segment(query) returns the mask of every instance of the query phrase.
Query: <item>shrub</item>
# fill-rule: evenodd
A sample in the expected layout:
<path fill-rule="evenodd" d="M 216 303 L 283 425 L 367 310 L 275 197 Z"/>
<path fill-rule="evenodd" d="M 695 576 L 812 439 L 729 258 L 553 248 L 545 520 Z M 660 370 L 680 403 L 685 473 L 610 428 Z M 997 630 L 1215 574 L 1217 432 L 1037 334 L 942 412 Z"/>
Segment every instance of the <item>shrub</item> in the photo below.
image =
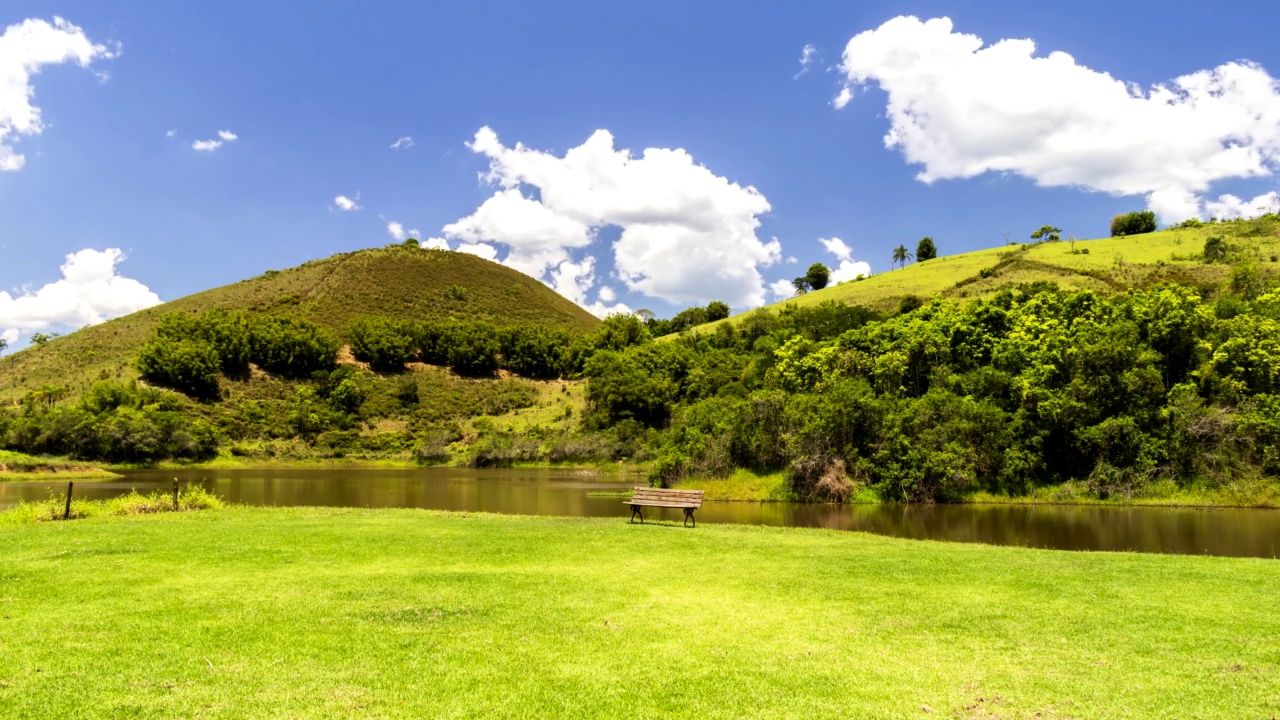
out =
<path fill-rule="evenodd" d="M 1117 215 L 1111 219 L 1110 229 L 1112 237 L 1129 236 L 1154 232 L 1157 228 L 1156 218 L 1154 212 L 1148 211 L 1138 211 Z"/>
<path fill-rule="evenodd" d="M 318 370 L 327 370 L 334 366 L 339 345 L 337 341 L 320 327 L 310 322 L 287 318 L 269 317 L 254 320 L 252 324 L 251 360 L 268 371 L 285 375 L 304 376 Z"/>
<path fill-rule="evenodd" d="M 385 370 L 399 370 L 413 357 L 416 343 L 413 328 L 404 323 L 392 321 L 381 318 L 360 318 L 352 323 L 349 331 L 353 356 L 360 360 L 368 363 L 376 369 Z"/>
<path fill-rule="evenodd" d="M 936 258 L 937 254 L 937 249 L 935 244 L 931 237 L 924 237 L 918 242 L 916 253 L 916 260 L 920 262 Z"/>
<path fill-rule="evenodd" d="M 919 296 L 913 295 L 907 295 L 902 298 L 899 305 L 899 314 L 905 314 L 910 313 L 924 305 L 924 301 Z"/>
<path fill-rule="evenodd" d="M 441 342 L 447 345 L 447 359 L 449 367 L 459 374 L 470 375 L 492 375 L 499 367 L 498 357 L 500 346 L 496 330 L 489 323 L 477 323 L 458 324 L 453 327 L 441 338 Z"/>
<path fill-rule="evenodd" d="M 570 336 L 566 331 L 538 326 L 527 326 L 504 329 L 499 335 L 502 367 L 525 376 L 541 378 L 554 378 L 562 375 L 566 351 L 570 342 Z"/>
<path fill-rule="evenodd" d="M 219 356 L 211 344 L 198 338 L 178 339 L 167 337 L 155 337 L 144 344 L 140 351 L 136 365 L 143 378 L 153 383 L 181 391 L 193 397 L 206 398 L 218 397 L 218 384 Z"/>
<path fill-rule="evenodd" d="M 1224 237 L 1220 236 L 1213 236 L 1207 239 L 1203 251 L 1203 256 L 1206 262 L 1220 262 L 1226 259 L 1228 252 L 1228 248 Z"/>

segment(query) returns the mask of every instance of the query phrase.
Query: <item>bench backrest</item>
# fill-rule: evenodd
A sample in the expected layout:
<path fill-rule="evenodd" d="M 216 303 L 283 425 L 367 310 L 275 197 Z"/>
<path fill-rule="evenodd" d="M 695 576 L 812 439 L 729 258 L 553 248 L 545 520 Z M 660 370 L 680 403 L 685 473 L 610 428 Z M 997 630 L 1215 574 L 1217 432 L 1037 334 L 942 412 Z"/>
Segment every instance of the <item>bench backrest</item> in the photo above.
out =
<path fill-rule="evenodd" d="M 635 487 L 633 491 L 632 502 L 641 503 L 669 504 L 673 506 L 686 507 L 700 507 L 703 501 L 704 491 L 700 490 L 687 490 L 663 488 L 641 487 Z"/>

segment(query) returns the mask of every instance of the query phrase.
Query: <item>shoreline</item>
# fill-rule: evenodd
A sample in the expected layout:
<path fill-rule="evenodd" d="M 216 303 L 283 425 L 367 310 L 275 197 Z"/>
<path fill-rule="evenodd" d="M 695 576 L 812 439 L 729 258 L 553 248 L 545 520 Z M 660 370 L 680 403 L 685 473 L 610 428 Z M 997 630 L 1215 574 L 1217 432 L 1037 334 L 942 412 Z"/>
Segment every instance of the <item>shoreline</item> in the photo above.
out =
<path fill-rule="evenodd" d="M 1104 499 L 1081 496 L 1076 488 L 1068 484 L 1043 488 L 1028 496 L 1014 497 L 978 492 L 950 502 L 904 504 L 1089 506 L 1122 508 L 1131 507 L 1148 507 L 1222 509 L 1280 509 L 1280 485 L 1269 483 L 1246 484 L 1213 490 L 1177 490 L 1168 494 L 1118 499 Z M 196 470 L 412 470 L 436 468 L 490 470 L 542 469 L 566 471 L 596 477 L 634 478 L 638 484 L 647 484 L 644 467 L 625 464 L 522 463 L 498 468 L 480 468 L 443 464 L 424 465 L 409 460 L 333 459 L 314 459 L 279 461 L 232 461 L 221 458 L 203 463 L 159 463 L 151 465 L 107 465 L 98 479 L 121 477 L 117 472 L 159 470 L 189 471 Z M 872 490 L 862 487 L 843 503 L 806 501 L 796 498 L 787 486 L 785 472 L 761 473 L 739 469 L 726 478 L 692 478 L 676 483 L 675 488 L 704 490 L 706 502 L 785 503 L 849 505 L 903 504 L 882 499 Z M 26 481 L 94 478 L 59 474 L 32 478 Z"/>

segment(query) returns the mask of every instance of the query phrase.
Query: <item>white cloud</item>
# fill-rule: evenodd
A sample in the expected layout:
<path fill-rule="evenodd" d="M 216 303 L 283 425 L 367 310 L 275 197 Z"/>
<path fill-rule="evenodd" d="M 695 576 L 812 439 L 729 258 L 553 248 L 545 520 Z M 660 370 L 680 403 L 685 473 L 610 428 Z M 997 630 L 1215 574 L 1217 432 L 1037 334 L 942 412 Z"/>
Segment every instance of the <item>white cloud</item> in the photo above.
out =
<path fill-rule="evenodd" d="M 616 293 L 610 286 L 601 286 L 598 290 L 598 298 L 603 302 L 610 303 L 616 301 Z"/>
<path fill-rule="evenodd" d="M 355 200 L 344 195 L 339 195 L 334 198 L 334 205 L 340 210 L 346 212 L 356 211 L 363 208 L 358 204 L 359 195 L 358 192 Z"/>
<path fill-rule="evenodd" d="M 922 166 L 917 178 L 925 182 L 999 172 L 1019 174 L 1043 186 L 1074 186 L 1120 196 L 1143 195 L 1165 221 L 1183 220 L 1213 183 L 1227 178 L 1270 177 L 1280 163 L 1280 84 L 1258 65 L 1241 61 L 1193 72 L 1147 90 L 1079 64 L 1069 55 L 1058 51 L 1037 58 L 1032 40 L 1002 40 L 986 47 L 978 36 L 953 32 L 951 20 L 898 17 L 850 39 L 842 56 L 847 88 L 875 82 L 887 95 L 890 129 L 884 143 L 902 151 L 908 162 Z M 839 108 L 850 96 L 842 92 L 835 104 Z"/>
<path fill-rule="evenodd" d="M 414 146 L 414 140 L 410 137 L 406 136 L 398 139 L 390 145 L 390 148 L 394 150 L 402 149 L 406 149 Z"/>
<path fill-rule="evenodd" d="M 852 280 L 860 275 L 865 276 L 871 276 L 871 268 L 868 262 L 853 260 L 852 248 L 839 237 L 819 238 L 820 242 L 829 253 L 836 257 L 839 262 L 838 266 L 831 271 L 830 280 L 831 284 Z"/>
<path fill-rule="evenodd" d="M 820 242 L 829 253 L 835 256 L 838 260 L 845 261 L 852 260 L 852 249 L 841 239 L 836 236 L 831 238 L 819 238 Z"/>
<path fill-rule="evenodd" d="M 388 232 L 394 239 L 404 241 L 408 236 L 402 224 L 396 221 L 389 221 L 387 224 L 387 228 Z"/>
<path fill-rule="evenodd" d="M 234 133 L 228 130 L 219 130 L 217 133 L 219 139 L 197 140 L 192 143 L 192 148 L 197 151 L 210 152 L 217 150 L 227 142 L 231 142 L 237 140 L 238 136 Z"/>
<path fill-rule="evenodd" d="M 175 137 L 177 133 L 177 129 L 168 129 L 165 135 L 167 138 L 171 138 Z"/>
<path fill-rule="evenodd" d="M 792 280 L 781 279 L 773 282 L 768 286 L 775 300 L 782 300 L 790 298 L 796 294 Z"/>
<path fill-rule="evenodd" d="M 420 246 L 425 249 L 450 250 L 450 246 L 447 240 L 442 238 L 434 237 L 420 242 Z"/>
<path fill-rule="evenodd" d="M 1280 193 L 1273 191 L 1257 196 L 1251 200 L 1245 200 L 1230 194 L 1221 195 L 1218 200 L 1206 202 L 1205 207 L 1208 215 L 1222 219 L 1249 218 L 1271 213 L 1280 212 Z"/>
<path fill-rule="evenodd" d="M 594 238 L 591 228 L 581 222 L 556 212 L 540 202 L 524 197 L 519 189 L 513 187 L 498 192 L 486 201 L 472 214 L 446 226 L 442 230 L 446 237 L 472 243 L 490 240 L 504 243 L 511 249 L 503 263 L 534 277 L 542 278 L 549 269 L 569 259 L 569 249 L 582 248 L 590 244 Z"/>
<path fill-rule="evenodd" d="M 522 146 L 505 147 L 492 130 L 484 126 L 467 146 L 490 159 L 490 169 L 481 177 L 500 188 L 472 214 L 443 228 L 443 237 L 467 243 L 492 242 L 507 248 L 503 263 L 542 279 L 568 261 L 576 267 L 586 260 L 573 261 L 573 252 L 592 245 L 600 228 L 615 227 L 621 232 L 613 246 L 617 276 L 629 289 L 677 303 L 722 299 L 737 307 L 763 304 L 766 292 L 758 268 L 779 261 L 781 252 L 778 241 L 762 242 L 756 235 L 758 216 L 771 208 L 759 191 L 733 183 L 698 164 L 683 149 L 647 149 L 638 157 L 625 149 L 615 149 L 613 135 L 599 129 L 582 144 L 559 156 Z"/>
<path fill-rule="evenodd" d="M 472 254 L 488 260 L 496 260 L 497 256 L 497 249 L 491 245 L 483 243 L 472 243 L 468 244 L 462 244 L 457 247 L 456 251 L 461 253 Z"/>
<path fill-rule="evenodd" d="M 851 88 L 847 86 L 842 88 L 835 98 L 832 101 L 833 107 L 838 110 L 845 108 L 853 98 L 853 94 Z"/>
<path fill-rule="evenodd" d="M 818 52 L 816 47 L 811 44 L 806 44 L 802 49 L 801 55 L 799 61 L 801 68 L 799 72 L 793 78 L 797 79 L 808 73 L 817 60 Z"/>
<path fill-rule="evenodd" d="M 35 91 L 30 79 L 44 66 L 72 61 L 87 69 L 94 60 L 114 58 L 118 53 L 104 45 L 91 43 L 82 29 L 56 16 L 52 23 L 39 19 L 29 19 L 7 27 L 0 36 L 0 171 L 16 171 L 23 167 L 26 158 L 15 151 L 14 144 L 21 135 L 33 136 L 42 133 L 41 109 L 31 103 Z"/>
<path fill-rule="evenodd" d="M 67 255 L 61 268 L 62 278 L 33 291 L 24 291 L 15 297 L 0 290 L 0 331 L 7 340 L 16 340 L 17 333 L 29 333 L 52 329 L 74 329 L 131 313 L 160 303 L 160 299 L 141 282 L 118 275 L 115 266 L 126 258 L 120 249 L 113 248 L 102 251 L 87 249 Z"/>

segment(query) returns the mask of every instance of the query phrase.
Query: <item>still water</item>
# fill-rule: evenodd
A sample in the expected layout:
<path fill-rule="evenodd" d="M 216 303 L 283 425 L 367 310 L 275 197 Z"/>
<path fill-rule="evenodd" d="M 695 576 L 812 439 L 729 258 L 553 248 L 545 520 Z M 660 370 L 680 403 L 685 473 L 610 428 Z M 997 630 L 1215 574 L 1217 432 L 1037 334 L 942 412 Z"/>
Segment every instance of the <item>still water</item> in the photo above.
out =
<path fill-rule="evenodd" d="M 707 502 L 697 514 L 698 522 L 755 524 L 853 530 L 900 537 L 1076 550 L 1132 551 L 1275 558 L 1280 555 L 1280 511 L 1262 510 L 1072 506 L 948 505 L 812 505 L 779 503 Z M 234 504 L 284 506 L 400 507 L 524 514 L 628 518 L 624 492 L 643 479 L 594 476 L 573 470 L 432 468 L 407 470 L 371 470 L 363 469 L 130 471 L 122 481 L 75 483 L 75 497 L 106 498 L 135 489 L 142 492 L 171 488 L 173 479 L 202 486 Z M 0 483 L 0 508 L 22 501 L 41 500 L 65 492 L 65 483 Z M 646 509 L 646 517 L 680 521 L 680 512 Z"/>

